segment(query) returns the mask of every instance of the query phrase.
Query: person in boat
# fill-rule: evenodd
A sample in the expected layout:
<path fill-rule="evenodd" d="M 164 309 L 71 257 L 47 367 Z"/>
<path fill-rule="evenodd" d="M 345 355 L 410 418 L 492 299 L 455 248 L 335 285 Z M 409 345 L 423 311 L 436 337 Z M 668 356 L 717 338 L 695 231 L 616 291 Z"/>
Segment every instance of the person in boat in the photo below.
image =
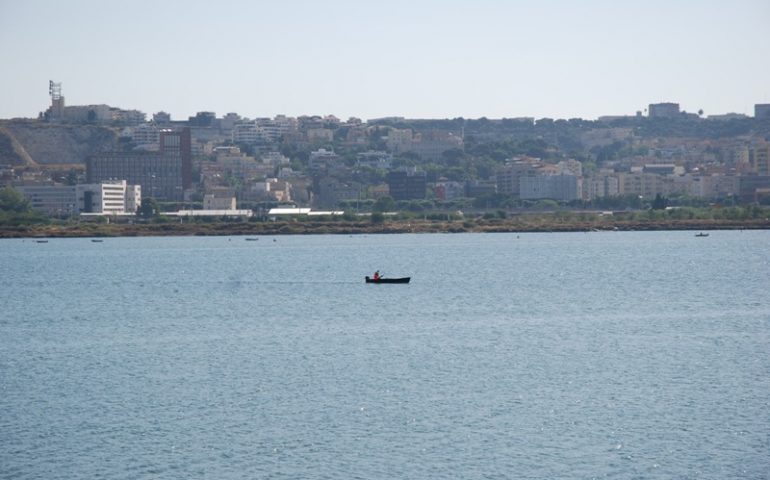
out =
<path fill-rule="evenodd" d="M 379 270 L 378 270 L 374 272 L 373 277 L 374 280 L 380 280 L 381 278 Z"/>

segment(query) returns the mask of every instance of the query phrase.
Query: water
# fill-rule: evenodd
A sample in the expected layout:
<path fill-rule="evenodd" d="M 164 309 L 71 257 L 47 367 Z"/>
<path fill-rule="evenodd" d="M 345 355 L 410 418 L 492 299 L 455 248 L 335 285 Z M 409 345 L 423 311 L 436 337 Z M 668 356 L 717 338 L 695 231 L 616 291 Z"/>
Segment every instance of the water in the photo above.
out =
<path fill-rule="evenodd" d="M 318 236 L 263 237 L 251 243 L 240 237 L 164 238 L 117 238 L 94 244 L 87 239 L 0 240 L 0 479 L 338 478 L 768 478 L 770 470 L 770 231 L 712 232 L 709 238 L 695 238 L 692 232 Z M 410 285 L 365 285 L 362 278 L 377 269 L 387 276 L 413 276 Z"/>

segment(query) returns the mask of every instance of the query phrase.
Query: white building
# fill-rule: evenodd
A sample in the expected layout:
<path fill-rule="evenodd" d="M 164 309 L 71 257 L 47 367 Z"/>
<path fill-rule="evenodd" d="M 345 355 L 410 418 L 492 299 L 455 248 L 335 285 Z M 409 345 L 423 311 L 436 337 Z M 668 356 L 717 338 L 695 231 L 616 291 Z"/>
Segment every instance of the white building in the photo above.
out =
<path fill-rule="evenodd" d="M 248 122 L 241 122 L 233 124 L 232 133 L 232 139 L 235 144 L 254 144 L 260 142 L 263 137 L 261 130 L 252 120 Z"/>
<path fill-rule="evenodd" d="M 82 184 L 76 186 L 76 197 L 77 213 L 92 213 L 109 215 L 116 214 L 131 214 L 136 212 L 141 203 L 141 187 L 137 185 L 128 185 L 125 180 L 103 182 L 96 184 Z"/>
<path fill-rule="evenodd" d="M 160 130 L 157 126 L 150 124 L 143 124 L 135 126 L 131 130 L 131 137 L 133 142 L 138 145 L 159 145 L 160 137 Z"/>
<path fill-rule="evenodd" d="M 276 142 L 284 135 L 291 132 L 297 131 L 298 125 L 296 118 L 287 117 L 284 115 L 278 115 L 273 119 L 265 118 L 255 119 L 256 126 L 260 127 L 264 139 L 270 142 Z"/>

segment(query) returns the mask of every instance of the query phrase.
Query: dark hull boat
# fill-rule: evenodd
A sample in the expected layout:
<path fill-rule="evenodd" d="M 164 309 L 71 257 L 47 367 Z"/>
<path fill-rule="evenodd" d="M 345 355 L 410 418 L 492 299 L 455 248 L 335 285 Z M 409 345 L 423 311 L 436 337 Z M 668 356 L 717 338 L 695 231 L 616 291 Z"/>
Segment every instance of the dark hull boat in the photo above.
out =
<path fill-rule="evenodd" d="M 411 277 L 395 278 L 386 278 L 374 279 L 367 276 L 365 278 L 365 283 L 391 284 L 405 284 L 409 283 Z"/>

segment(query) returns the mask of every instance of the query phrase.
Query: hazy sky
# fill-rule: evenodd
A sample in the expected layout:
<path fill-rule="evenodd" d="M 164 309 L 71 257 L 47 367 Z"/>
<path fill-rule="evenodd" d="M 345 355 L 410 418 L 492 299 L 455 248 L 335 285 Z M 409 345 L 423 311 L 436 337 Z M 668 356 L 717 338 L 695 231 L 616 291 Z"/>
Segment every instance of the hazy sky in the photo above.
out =
<path fill-rule="evenodd" d="M 754 103 L 770 103 L 770 1 L 766 0 L 576 0 L 502 1 L 484 0 L 292 1 L 222 0 L 216 1 L 0 0 L 0 118 L 34 117 L 49 105 L 48 80 L 60 81 L 67 105 L 105 104 L 152 113 L 162 110 L 181 120 L 200 111 L 235 112 L 248 117 L 313 114 L 368 118 L 399 116 L 415 118 L 542 117 L 565 118 L 635 113 L 653 102 L 672 101 L 691 113 L 703 108 L 706 114 L 733 112 L 752 114 Z"/>

